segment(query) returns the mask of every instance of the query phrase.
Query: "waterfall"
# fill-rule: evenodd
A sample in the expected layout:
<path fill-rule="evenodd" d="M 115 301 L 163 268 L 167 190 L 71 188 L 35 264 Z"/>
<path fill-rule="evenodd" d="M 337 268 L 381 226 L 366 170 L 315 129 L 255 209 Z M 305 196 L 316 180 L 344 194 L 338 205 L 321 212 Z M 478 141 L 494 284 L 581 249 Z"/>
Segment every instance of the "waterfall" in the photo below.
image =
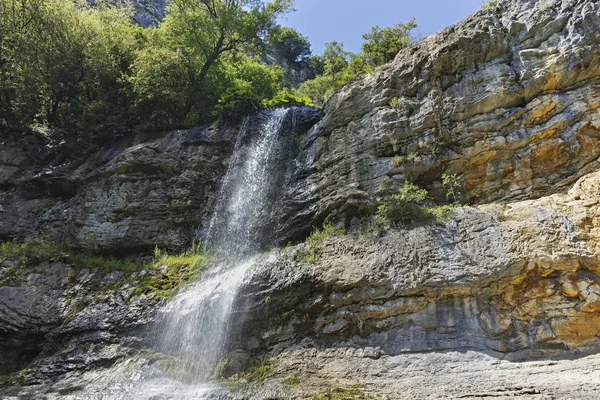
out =
<path fill-rule="evenodd" d="M 277 188 L 272 185 L 278 164 L 275 159 L 279 135 L 289 110 L 277 109 L 266 112 L 259 116 L 258 132 L 255 132 L 249 118 L 244 122 L 237 140 L 234 152 L 219 195 L 217 204 L 209 225 L 207 243 L 209 248 L 230 256 L 239 256 L 248 251 L 260 249 L 265 239 L 263 229 L 269 213 L 268 207 L 270 194 Z"/>
<path fill-rule="evenodd" d="M 160 325 L 157 347 L 163 353 L 177 357 L 180 361 L 173 372 L 181 381 L 192 382 L 209 379 L 212 369 L 222 355 L 227 338 L 233 306 L 241 286 L 249 278 L 250 272 L 259 262 L 263 256 L 244 257 L 245 252 L 259 249 L 265 239 L 262 227 L 267 220 L 270 209 L 269 199 L 275 174 L 278 141 L 288 110 L 277 109 L 265 112 L 258 116 L 258 125 L 253 125 L 250 119 L 245 121 L 238 136 L 233 155 L 223 182 L 208 230 L 207 246 L 211 251 L 227 256 L 231 261 L 220 263 L 204 274 L 203 278 L 178 295 L 169 303 L 165 319 Z"/>
<path fill-rule="evenodd" d="M 201 278 L 184 289 L 165 305 L 153 339 L 153 348 L 167 357 L 158 368 L 142 364 L 116 367 L 108 378 L 102 377 L 98 382 L 99 389 L 85 399 L 120 400 L 167 399 L 191 400 L 196 399 L 221 398 L 224 389 L 210 382 L 213 370 L 224 354 L 231 331 L 236 300 L 243 285 L 252 278 L 252 271 L 264 263 L 269 256 L 256 253 L 271 242 L 274 222 L 271 216 L 274 201 L 281 192 L 281 175 L 292 154 L 285 146 L 284 134 L 295 133 L 293 113 L 288 110 L 278 109 L 266 111 L 246 120 L 241 127 L 227 171 L 222 183 L 204 241 L 208 250 L 218 255 L 218 259 L 229 260 L 218 262 L 203 273 Z M 237 315 L 236 326 L 241 325 Z"/>
<path fill-rule="evenodd" d="M 162 399 L 177 399 L 188 400 L 220 397 L 223 389 L 210 382 L 213 369 L 224 354 L 230 333 L 236 300 L 243 285 L 252 278 L 252 271 L 265 262 L 269 256 L 255 253 L 270 243 L 273 228 L 272 207 L 277 196 L 281 194 L 280 180 L 284 166 L 293 154 L 284 145 L 283 134 L 294 133 L 295 118 L 288 109 L 267 110 L 255 117 L 246 119 L 241 128 L 234 149 L 204 240 L 207 249 L 228 261 L 218 262 L 203 273 L 201 278 L 184 289 L 169 302 L 162 311 L 163 317 L 157 326 L 152 347 L 168 357 L 159 369 L 137 364 L 132 367 L 121 365 L 113 370 L 110 377 L 102 377 L 97 381 L 98 389 L 92 389 L 93 394 L 86 394 L 86 399 L 119 400 Z"/>

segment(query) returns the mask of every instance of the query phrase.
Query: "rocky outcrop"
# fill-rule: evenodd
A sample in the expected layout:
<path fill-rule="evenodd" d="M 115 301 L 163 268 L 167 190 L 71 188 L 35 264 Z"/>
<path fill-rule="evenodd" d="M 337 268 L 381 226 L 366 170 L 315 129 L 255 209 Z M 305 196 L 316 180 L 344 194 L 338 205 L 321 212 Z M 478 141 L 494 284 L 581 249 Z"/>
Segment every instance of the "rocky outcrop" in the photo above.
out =
<path fill-rule="evenodd" d="M 141 26 L 146 27 L 157 25 L 164 18 L 169 0 L 132 0 L 130 3 L 133 9 L 133 21 Z M 97 0 L 85 0 L 90 4 L 96 4 Z"/>
<path fill-rule="evenodd" d="M 458 24 L 426 38 L 400 53 L 387 67 L 339 90 L 330 97 L 324 106 L 325 116 L 307 140 L 305 155 L 313 173 L 305 175 L 306 186 L 314 186 L 314 196 L 318 197 L 317 220 L 335 217 L 350 217 L 373 209 L 381 178 L 397 183 L 409 179 L 427 188 L 441 200 L 440 178 L 443 173 L 462 174 L 470 201 L 476 203 L 534 198 L 565 190 L 582 176 L 598 168 L 600 124 L 600 32 L 600 4 L 587 0 L 549 0 L 497 1 L 496 6 L 485 8 Z"/>
<path fill-rule="evenodd" d="M 457 209 L 444 224 L 391 231 L 380 239 L 361 234 L 328 238 L 316 251 L 316 261 L 313 265 L 302 260 L 302 246 L 283 250 L 278 258 L 255 277 L 255 284 L 249 287 L 244 305 L 254 311 L 242 328 L 236 348 L 258 357 L 267 357 L 283 379 L 290 374 L 317 387 L 327 387 L 327 382 L 340 378 L 347 385 L 364 384 L 372 394 L 399 396 L 420 377 L 413 368 L 434 368 L 430 363 L 437 357 L 459 369 L 472 359 L 479 368 L 495 359 L 508 363 L 553 359 L 574 359 L 597 352 L 600 347 L 600 185 L 600 172 L 581 178 L 568 193 L 502 205 L 495 204 Z M 505 390 L 507 397 L 517 386 L 545 396 L 565 395 L 571 387 L 553 387 L 552 382 L 526 378 L 515 370 L 511 374 L 513 382 L 489 377 L 497 385 L 487 384 L 481 393 Z M 443 397 L 450 388 L 453 396 L 469 394 L 468 382 L 456 380 L 454 385 L 428 390 L 412 387 L 415 398 Z M 593 379 L 589 388 L 575 398 L 593 398 L 600 393 L 600 380 Z M 550 375 L 570 370 L 566 361 L 553 361 L 561 367 L 547 369 Z M 403 368 L 403 382 L 393 382 L 399 368 Z M 464 369 L 477 377 L 477 369 Z M 598 358 L 591 357 L 591 363 L 597 366 Z"/>
<path fill-rule="evenodd" d="M 159 245 L 176 246 L 190 240 L 206 216 L 219 180 L 225 171 L 237 132 L 237 127 L 219 129 L 218 135 L 213 129 L 202 129 L 174 132 L 154 140 L 140 139 L 124 142 L 81 159 L 55 162 L 45 157 L 46 149 L 13 150 L 14 146 L 3 148 L 3 153 L 20 154 L 22 168 L 18 171 L 2 166 L 5 175 L 11 174 L 3 183 L 8 188 L 0 193 L 0 238 L 7 239 L 41 236 L 69 242 L 78 247 L 115 251 L 138 251 Z M 38 153 L 41 159 L 35 160 Z"/>
<path fill-rule="evenodd" d="M 142 136 L 120 141 L 85 157 L 60 156 L 54 149 L 7 140 L 0 151 L 0 185 L 4 190 L 0 191 L 0 239 L 43 237 L 68 243 L 76 247 L 114 253 L 133 253 L 151 250 L 156 246 L 163 248 L 182 248 L 203 237 L 224 174 L 227 168 L 240 128 L 239 124 L 222 125 L 174 132 L 154 137 Z M 292 147 L 286 147 L 287 151 L 296 152 L 298 140 L 319 118 L 319 111 L 311 108 L 301 108 L 289 113 L 286 131 Z M 312 228 L 309 218 L 301 227 L 306 231 Z M 250 118 L 248 125 L 256 124 L 260 116 Z"/>
<path fill-rule="evenodd" d="M 150 272 L 127 274 L 120 272 L 107 273 L 97 269 L 85 269 L 60 263 L 39 265 L 38 272 L 29 273 L 24 281 L 13 284 L 0 281 L 0 375 L 0 386 L 47 384 L 66 374 L 80 373 L 95 368 L 108 366 L 132 352 L 132 348 L 139 347 L 140 336 L 136 336 L 147 323 L 152 320 L 156 306 L 160 301 L 158 297 L 137 296 L 131 298 L 137 284 L 142 277 Z M 0 268 L 1 274 L 7 268 Z"/>

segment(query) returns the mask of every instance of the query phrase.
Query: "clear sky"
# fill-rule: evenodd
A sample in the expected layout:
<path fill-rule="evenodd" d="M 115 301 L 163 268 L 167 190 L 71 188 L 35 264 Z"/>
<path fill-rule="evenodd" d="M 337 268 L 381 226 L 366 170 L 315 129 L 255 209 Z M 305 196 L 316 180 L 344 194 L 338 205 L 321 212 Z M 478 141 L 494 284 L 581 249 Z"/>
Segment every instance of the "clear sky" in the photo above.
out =
<path fill-rule="evenodd" d="M 419 37 L 425 37 L 459 21 L 478 10 L 481 6 L 481 0 L 295 0 L 295 11 L 281 19 L 280 24 L 294 28 L 309 38 L 312 45 L 313 54 L 321 54 L 325 43 L 334 40 L 344 43 L 346 50 L 359 52 L 362 42 L 362 34 L 368 32 L 373 26 L 378 25 L 383 28 L 401 22 L 407 22 L 414 17 L 419 27 L 415 32 Z"/>

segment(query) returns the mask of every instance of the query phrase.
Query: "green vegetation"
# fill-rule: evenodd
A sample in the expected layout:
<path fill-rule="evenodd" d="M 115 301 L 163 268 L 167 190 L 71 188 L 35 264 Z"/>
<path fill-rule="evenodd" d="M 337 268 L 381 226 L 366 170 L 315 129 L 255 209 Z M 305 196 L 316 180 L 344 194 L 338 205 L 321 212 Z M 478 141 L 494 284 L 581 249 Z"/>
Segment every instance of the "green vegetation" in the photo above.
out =
<path fill-rule="evenodd" d="M 265 3 L 252 0 L 174 0 L 169 3 L 166 17 L 157 27 L 143 28 L 131 23 L 132 8 L 120 2 L 100 0 L 92 7 L 82 0 L 0 0 L 0 130 L 17 133 L 33 129 L 52 141 L 64 141 L 72 145 L 86 145 L 103 142 L 115 136 L 139 130 L 155 130 L 191 126 L 205 122 L 227 113 L 244 112 L 262 107 L 285 87 L 281 67 L 267 66 L 258 61 L 261 43 L 267 41 L 278 17 L 291 9 L 291 0 L 274 0 Z M 279 29 L 273 41 L 291 55 L 306 56 L 306 46 L 295 46 L 292 33 Z"/>
<path fill-rule="evenodd" d="M 432 201 L 428 198 L 428 191 L 408 181 L 404 182 L 403 186 L 394 192 L 387 181 L 382 180 L 380 187 L 380 191 L 381 197 L 378 198 L 378 208 L 371 227 L 373 231 L 380 232 L 387 227 L 407 224 L 415 222 L 426 222 L 432 220 L 438 221 L 449 214 L 453 208 L 460 205 L 462 182 L 462 178 L 455 174 L 452 175 L 442 174 L 442 183 L 447 189 L 446 198 L 452 201 L 452 204 L 440 205 L 434 205 Z"/>
<path fill-rule="evenodd" d="M 365 400 L 372 399 L 372 397 L 367 395 L 364 391 L 362 387 L 358 386 L 352 386 L 347 388 L 339 388 L 329 389 L 319 393 L 310 397 L 313 400 Z"/>
<path fill-rule="evenodd" d="M 153 261 L 147 268 L 152 272 L 143 276 L 139 280 L 132 295 L 138 295 L 143 294 L 155 296 L 161 298 L 169 298 L 176 294 L 181 287 L 190 283 L 198 276 L 199 272 L 211 262 L 212 256 L 203 251 L 199 243 L 195 243 L 191 248 L 179 254 L 173 255 L 161 251 L 156 249 Z"/>
<path fill-rule="evenodd" d="M 294 29 L 286 27 L 278 26 L 272 30 L 267 42 L 290 63 L 308 61 L 311 55 L 311 46 L 308 38 L 302 35 Z"/>
<path fill-rule="evenodd" d="M 315 69 L 321 69 L 322 73 L 315 78 L 305 82 L 297 90 L 300 97 L 310 97 L 315 104 L 321 105 L 332 92 L 345 84 L 377 69 L 393 60 L 397 53 L 411 43 L 410 32 L 417 26 L 414 20 L 405 24 L 401 23 L 391 27 L 381 28 L 377 26 L 373 27 L 370 32 L 363 35 L 364 42 L 360 53 L 355 54 L 345 50 L 343 43 L 334 41 L 327 43 L 323 55 L 318 58 L 313 57 L 312 62 L 316 65 Z"/>
<path fill-rule="evenodd" d="M 225 116 L 236 117 L 268 107 L 313 104 L 321 104 L 332 91 L 393 59 L 396 53 L 410 43 L 410 32 L 416 25 L 414 21 L 385 28 L 376 27 L 364 35 L 365 42 L 359 55 L 345 51 L 342 42 L 329 42 L 322 56 L 311 56 L 309 40 L 295 30 L 276 24 L 277 18 L 292 10 L 293 0 L 174 0 L 169 3 L 164 20 L 156 27 L 143 28 L 132 23 L 133 8 L 125 1 L 96 0 L 92 6 L 83 0 L 0 0 L 0 129 L 10 134 L 32 131 L 49 141 L 75 147 L 99 145 L 120 136 L 142 131 L 162 131 L 199 125 Z M 277 65 L 265 65 L 264 60 L 269 47 L 288 63 L 305 63 L 317 74 L 316 78 L 302 84 L 299 89 L 291 89 L 285 81 L 283 69 Z"/>
<path fill-rule="evenodd" d="M 378 26 L 373 27 L 369 33 L 363 35 L 365 42 L 362 47 L 362 51 L 366 60 L 366 63 L 373 67 L 385 64 L 393 60 L 398 52 L 410 44 L 410 31 L 418 27 L 414 19 L 407 23 L 399 23 L 391 27 L 381 28 Z"/>
<path fill-rule="evenodd" d="M 415 152 L 409 152 L 408 154 L 400 156 L 401 155 L 396 155 L 393 157 L 391 162 L 393 166 L 398 167 L 409 164 L 413 164 L 417 163 L 419 159 L 419 155 Z"/>
<path fill-rule="evenodd" d="M 460 191 L 463 185 L 463 181 L 462 177 L 461 177 L 456 174 L 449 175 L 444 173 L 442 176 L 442 183 L 447 189 L 446 196 L 447 200 L 451 200 L 454 204 L 460 204 L 461 195 Z"/>
<path fill-rule="evenodd" d="M 32 272 L 41 272 L 37 270 L 43 262 L 60 262 L 73 265 L 79 268 L 100 268 L 107 272 L 116 271 L 131 272 L 140 271 L 147 267 L 144 263 L 138 260 L 119 259 L 109 258 L 89 252 L 83 251 L 75 251 L 66 245 L 41 239 L 23 242 L 15 240 L 5 242 L 0 244 L 0 264 L 6 261 L 13 263 L 5 271 L 4 280 L 11 282 L 17 282 L 21 280 L 28 274 Z"/>
<path fill-rule="evenodd" d="M 289 376 L 282 380 L 282 382 L 283 384 L 289 386 L 298 386 L 300 383 L 300 381 L 298 377 L 294 376 Z"/>
<path fill-rule="evenodd" d="M 427 198 L 427 190 L 421 188 L 405 180 L 403 187 L 394 193 L 383 181 L 380 190 L 384 197 L 380 199 L 377 211 L 377 217 L 391 225 L 403 224 L 414 221 L 418 221 L 427 219 L 429 215 L 425 206 L 425 202 Z"/>
<path fill-rule="evenodd" d="M 130 276 L 123 284 L 135 278 L 137 283 L 131 295 L 138 295 L 143 294 L 166 298 L 173 296 L 179 288 L 191 282 L 198 274 L 202 268 L 208 265 L 212 258 L 197 243 L 182 253 L 173 255 L 159 250 L 155 251 L 154 257 L 134 259 L 123 259 L 107 258 L 103 256 L 80 250 L 75 250 L 66 245 L 44 240 L 21 242 L 14 240 L 0 244 L 0 264 L 7 261 L 11 264 L 5 270 L 3 281 L 9 284 L 19 284 L 32 272 L 44 272 L 48 262 L 61 262 L 73 266 L 76 270 L 86 268 L 91 269 L 98 268 L 105 272 L 121 271 Z M 70 312 L 76 314 L 93 301 L 90 299 L 80 299 L 77 303 L 72 305 Z M 145 271 L 144 276 L 136 277 L 131 273 Z M 68 306 L 72 299 L 68 298 Z"/>
<path fill-rule="evenodd" d="M 329 237 L 343 235 L 347 231 L 342 227 L 336 227 L 332 224 L 328 223 L 323 225 L 323 229 L 314 231 L 307 239 L 308 249 L 298 254 L 304 262 L 309 263 L 315 263 L 317 250 L 322 243 L 325 238 Z"/>
<path fill-rule="evenodd" d="M 264 363 L 249 368 L 245 373 L 241 374 L 236 374 L 230 377 L 228 380 L 233 382 L 238 381 L 252 382 L 256 382 L 263 383 L 265 379 L 272 375 L 276 369 L 278 365 L 268 363 Z"/>

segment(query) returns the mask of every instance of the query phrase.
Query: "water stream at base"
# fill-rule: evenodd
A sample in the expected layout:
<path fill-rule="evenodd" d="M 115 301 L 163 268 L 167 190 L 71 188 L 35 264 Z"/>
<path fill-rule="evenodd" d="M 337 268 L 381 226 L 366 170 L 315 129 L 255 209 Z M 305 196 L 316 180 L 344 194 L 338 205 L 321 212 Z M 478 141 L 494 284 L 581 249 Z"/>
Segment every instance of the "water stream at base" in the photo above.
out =
<path fill-rule="evenodd" d="M 258 121 L 247 119 L 241 128 L 229 166 L 221 188 L 205 241 L 210 250 L 231 260 L 214 266 L 204 273 L 202 278 L 188 287 L 167 304 L 164 310 L 164 316 L 156 332 L 155 349 L 174 358 L 173 366 L 169 368 L 169 376 L 144 376 L 144 372 L 125 368 L 122 372 L 114 371 L 110 374 L 122 374 L 123 378 L 119 379 L 100 395 L 85 397 L 110 400 L 157 399 L 198 399 L 219 398 L 222 390 L 209 382 L 212 369 L 222 356 L 229 332 L 234 304 L 240 289 L 252 276 L 252 271 L 264 261 L 264 255 L 244 256 L 246 253 L 260 249 L 268 239 L 265 227 L 271 205 L 270 200 L 271 194 L 278 189 L 274 185 L 275 170 L 282 152 L 278 148 L 278 141 L 289 110 L 278 109 L 267 111 L 258 116 Z"/>

